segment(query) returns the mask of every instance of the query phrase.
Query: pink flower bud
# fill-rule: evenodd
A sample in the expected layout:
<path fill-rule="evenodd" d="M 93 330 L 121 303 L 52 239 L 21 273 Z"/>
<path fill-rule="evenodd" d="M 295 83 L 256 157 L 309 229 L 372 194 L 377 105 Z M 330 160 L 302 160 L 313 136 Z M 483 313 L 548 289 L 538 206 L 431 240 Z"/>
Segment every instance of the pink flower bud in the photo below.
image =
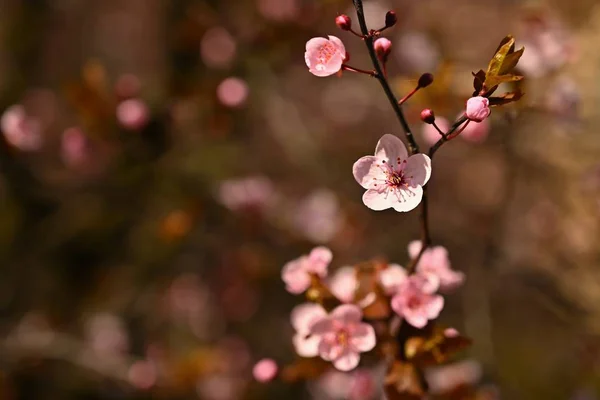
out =
<path fill-rule="evenodd" d="M 423 74 L 422 74 L 418 81 L 418 87 L 420 88 L 424 88 L 432 84 L 434 80 L 434 78 L 433 74 L 429 73 L 425 73 Z"/>
<path fill-rule="evenodd" d="M 259 382 L 264 383 L 272 381 L 276 376 L 278 372 L 278 366 L 274 360 L 266 358 L 268 359 L 263 359 L 256 363 L 253 368 L 253 375 L 255 379 Z"/>
<path fill-rule="evenodd" d="M 345 31 L 349 31 L 351 29 L 352 23 L 350 17 L 344 14 L 337 16 L 335 20 L 336 25 L 341 29 Z"/>
<path fill-rule="evenodd" d="M 117 119 L 123 127 L 129 130 L 140 130 L 147 124 L 150 114 L 148 107 L 141 99 L 133 98 L 134 99 L 129 99 L 122 102 L 118 105 L 116 111 Z"/>
<path fill-rule="evenodd" d="M 389 39 L 385 38 L 380 38 L 375 41 L 374 46 L 375 51 L 378 57 L 382 62 L 386 62 L 387 59 L 391 51 L 392 46 L 392 42 Z"/>
<path fill-rule="evenodd" d="M 479 96 L 470 98 L 467 102 L 466 109 L 466 116 L 471 120 L 477 122 L 481 122 L 485 119 L 490 115 L 491 111 L 489 107 L 489 99 Z"/>
<path fill-rule="evenodd" d="M 391 10 L 387 12 L 385 18 L 385 27 L 388 28 L 394 26 L 397 22 L 397 17 L 395 12 Z"/>
<path fill-rule="evenodd" d="M 433 124 L 435 121 L 435 117 L 434 112 L 430 109 L 425 109 L 421 111 L 420 117 L 422 121 L 428 124 Z"/>

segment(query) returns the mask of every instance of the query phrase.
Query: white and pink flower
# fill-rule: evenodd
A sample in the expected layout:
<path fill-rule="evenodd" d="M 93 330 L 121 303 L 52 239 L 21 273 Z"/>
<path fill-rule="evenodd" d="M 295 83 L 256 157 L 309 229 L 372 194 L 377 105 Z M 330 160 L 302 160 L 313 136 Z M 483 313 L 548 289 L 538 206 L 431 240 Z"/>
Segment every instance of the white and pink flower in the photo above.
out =
<path fill-rule="evenodd" d="M 462 284 L 466 278 L 463 272 L 452 270 L 447 249 L 442 246 L 435 246 L 426 249 L 423 253 L 416 267 L 416 272 L 421 275 L 434 282 L 434 285 L 439 286 L 440 291 L 448 291 L 454 289 Z M 421 241 L 416 240 L 410 243 L 408 247 L 409 254 L 412 259 L 416 258 L 421 250 L 422 246 Z"/>
<path fill-rule="evenodd" d="M 288 292 L 295 294 L 299 294 L 304 292 L 310 287 L 312 275 L 322 278 L 327 277 L 327 270 L 332 258 L 332 253 L 327 247 L 320 246 L 315 248 L 307 255 L 302 256 L 285 264 L 282 271 L 282 278 L 286 285 Z"/>
<path fill-rule="evenodd" d="M 8 143 L 17 148 L 24 151 L 33 151 L 37 150 L 41 147 L 42 143 L 41 125 L 39 120 L 27 114 L 25 108 L 21 105 L 13 105 L 4 111 L 0 120 L 0 128 Z"/>
<path fill-rule="evenodd" d="M 318 353 L 324 360 L 332 362 L 335 368 L 341 371 L 349 371 L 358 366 L 360 359 L 360 353 L 367 352 L 373 349 L 376 343 L 376 338 L 374 329 L 370 324 L 362 322 L 362 310 L 356 305 L 345 304 L 334 309 L 327 317 L 323 318 L 312 324 L 310 332 L 319 338 Z"/>
<path fill-rule="evenodd" d="M 292 340 L 295 349 L 298 354 L 303 357 L 314 357 L 318 355 L 320 339 L 319 335 L 315 335 L 311 333 L 312 325 L 326 318 L 327 313 L 323 307 L 314 303 L 304 303 L 295 307 L 291 313 L 291 322 L 296 332 Z"/>
<path fill-rule="evenodd" d="M 472 121 L 477 122 L 481 122 L 490 116 L 491 111 L 489 107 L 489 100 L 486 98 L 481 96 L 477 96 L 469 99 L 466 104 L 466 116 Z"/>
<path fill-rule="evenodd" d="M 355 268 L 350 266 L 345 266 L 337 269 L 334 275 L 330 279 L 328 287 L 332 294 L 339 300 L 344 303 L 351 303 L 354 299 L 356 288 L 358 283 Z"/>
<path fill-rule="evenodd" d="M 398 315 L 402 317 L 411 325 L 417 328 L 423 328 L 427 325 L 428 321 L 437 318 L 444 305 L 444 300 L 442 296 L 435 294 L 437 287 L 433 282 L 420 275 L 412 275 L 402 284 L 397 293 L 391 300 L 391 307 Z"/>
<path fill-rule="evenodd" d="M 397 264 L 389 264 L 387 268 L 379 272 L 379 282 L 384 291 L 388 295 L 392 295 L 396 294 L 408 278 L 406 270 L 401 266 Z"/>
<path fill-rule="evenodd" d="M 363 196 L 363 202 L 369 208 L 377 211 L 392 208 L 399 212 L 406 212 L 416 208 L 422 199 L 423 193 L 422 186 L 426 184 L 431 174 L 431 160 L 427 155 L 420 153 L 409 157 L 405 144 L 395 135 L 386 134 L 378 142 L 374 156 L 366 156 L 359 159 L 353 166 L 353 174 L 358 183 L 367 190 Z"/>
<path fill-rule="evenodd" d="M 306 44 L 305 59 L 306 64 L 313 75 L 320 77 L 324 77 L 332 75 L 340 71 L 342 65 L 346 58 L 346 52 L 344 44 L 339 38 L 330 35 L 328 39 L 320 37 L 310 39 Z"/>

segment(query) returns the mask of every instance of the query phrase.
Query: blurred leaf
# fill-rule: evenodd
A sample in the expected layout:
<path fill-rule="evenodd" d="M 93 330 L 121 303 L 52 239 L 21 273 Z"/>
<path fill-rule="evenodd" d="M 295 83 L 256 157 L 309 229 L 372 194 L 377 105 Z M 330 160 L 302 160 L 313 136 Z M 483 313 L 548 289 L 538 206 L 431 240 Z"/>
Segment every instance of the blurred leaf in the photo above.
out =
<path fill-rule="evenodd" d="M 413 364 L 395 361 L 389 369 L 384 381 L 384 391 L 388 400 L 418 400 L 422 399 L 425 393 L 424 390 L 424 385 L 420 375 L 416 368 Z"/>
<path fill-rule="evenodd" d="M 486 75 L 485 71 L 481 70 L 480 70 L 476 73 L 472 73 L 474 77 L 474 87 L 475 91 L 473 95 L 476 96 L 483 90 L 484 83 L 485 81 Z"/>
<path fill-rule="evenodd" d="M 389 300 L 384 294 L 379 284 L 378 274 L 380 270 L 386 267 L 386 264 L 376 261 L 371 261 L 355 265 L 357 281 L 357 286 L 354 299 L 357 304 L 364 303 L 363 308 L 363 312 L 366 319 L 376 320 L 388 318 L 391 313 L 391 309 L 389 304 Z"/>
<path fill-rule="evenodd" d="M 507 92 L 500 96 L 494 97 L 489 97 L 490 106 L 495 106 L 504 105 L 513 102 L 517 101 L 523 97 L 524 93 L 519 89 L 518 89 L 513 92 Z"/>
<path fill-rule="evenodd" d="M 494 88 L 499 85 L 503 83 L 506 83 L 519 81 L 523 79 L 523 76 L 522 76 L 510 74 L 508 75 L 500 75 L 486 78 L 485 84 L 487 88 Z"/>
<path fill-rule="evenodd" d="M 420 366 L 430 366 L 440 364 L 445 362 L 451 357 L 457 353 L 467 348 L 471 345 L 471 340 L 458 334 L 453 332 L 450 334 L 446 328 L 435 326 L 424 337 L 413 337 L 407 340 L 405 344 L 405 352 L 407 359 Z"/>
<path fill-rule="evenodd" d="M 502 40 L 495 54 L 489 64 L 485 76 L 484 87 L 489 90 L 493 91 L 497 85 L 501 83 L 515 81 L 523 78 L 510 73 L 517 64 L 524 51 L 524 47 L 515 52 L 515 39 L 509 35 Z"/>

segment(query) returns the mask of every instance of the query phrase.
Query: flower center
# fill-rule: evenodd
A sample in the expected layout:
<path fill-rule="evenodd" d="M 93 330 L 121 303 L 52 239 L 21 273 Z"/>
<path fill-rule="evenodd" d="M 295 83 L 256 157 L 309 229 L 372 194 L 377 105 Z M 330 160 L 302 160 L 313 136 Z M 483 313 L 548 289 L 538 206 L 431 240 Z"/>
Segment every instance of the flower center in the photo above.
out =
<path fill-rule="evenodd" d="M 336 341 L 338 345 L 345 347 L 348 345 L 349 341 L 349 335 L 346 329 L 339 329 L 336 335 Z"/>
<path fill-rule="evenodd" d="M 403 171 L 391 171 L 387 173 L 387 184 L 390 186 L 397 188 L 405 186 L 407 186 L 407 182 L 405 179 Z"/>
<path fill-rule="evenodd" d="M 336 48 L 333 44 L 328 42 L 329 43 L 324 44 L 319 50 L 317 59 L 319 63 L 323 64 L 327 64 L 336 53 Z"/>

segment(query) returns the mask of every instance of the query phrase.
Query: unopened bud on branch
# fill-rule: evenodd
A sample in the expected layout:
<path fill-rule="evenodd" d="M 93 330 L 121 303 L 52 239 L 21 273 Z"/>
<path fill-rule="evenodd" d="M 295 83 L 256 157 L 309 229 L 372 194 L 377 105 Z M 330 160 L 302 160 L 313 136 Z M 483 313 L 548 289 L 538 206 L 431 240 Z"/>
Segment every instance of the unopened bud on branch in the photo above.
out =
<path fill-rule="evenodd" d="M 350 17 L 344 14 L 343 14 L 336 17 L 335 22 L 338 27 L 343 30 L 348 31 L 351 29 L 352 23 Z"/>
<path fill-rule="evenodd" d="M 423 111 L 422 109 L 420 116 L 422 121 L 428 124 L 433 124 L 435 121 L 435 117 L 434 112 L 430 109 L 424 109 Z"/>
<path fill-rule="evenodd" d="M 388 28 L 393 27 L 397 22 L 397 17 L 395 12 L 390 10 L 390 11 L 387 12 L 385 18 L 385 27 Z"/>
<path fill-rule="evenodd" d="M 392 42 L 389 39 L 385 38 L 379 38 L 375 41 L 374 46 L 374 48 L 377 55 L 380 60 L 385 63 L 391 51 L 392 46 Z"/>
<path fill-rule="evenodd" d="M 418 83 L 418 87 L 420 88 L 424 88 L 428 86 L 433 83 L 434 77 L 431 73 L 425 73 L 419 78 Z"/>

